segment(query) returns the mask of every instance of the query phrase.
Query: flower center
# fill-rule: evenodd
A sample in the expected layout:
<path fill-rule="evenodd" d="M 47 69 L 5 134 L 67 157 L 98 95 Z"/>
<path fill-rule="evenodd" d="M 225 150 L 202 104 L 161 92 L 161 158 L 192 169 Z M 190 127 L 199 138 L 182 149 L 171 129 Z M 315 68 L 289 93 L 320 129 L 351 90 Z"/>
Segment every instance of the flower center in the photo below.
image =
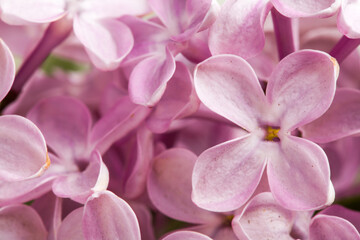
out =
<path fill-rule="evenodd" d="M 264 139 L 267 141 L 279 141 L 278 132 L 279 134 L 280 128 L 275 128 L 274 126 L 274 128 L 270 126 L 267 126 L 266 129 L 266 134 Z"/>

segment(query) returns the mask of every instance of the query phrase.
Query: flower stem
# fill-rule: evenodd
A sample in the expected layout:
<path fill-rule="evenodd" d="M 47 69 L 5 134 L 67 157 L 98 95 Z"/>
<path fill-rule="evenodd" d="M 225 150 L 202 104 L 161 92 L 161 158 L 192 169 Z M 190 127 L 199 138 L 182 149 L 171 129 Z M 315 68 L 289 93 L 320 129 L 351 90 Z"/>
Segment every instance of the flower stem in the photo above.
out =
<path fill-rule="evenodd" d="M 343 36 L 337 43 L 331 51 L 330 54 L 332 56 L 337 60 L 339 64 L 354 50 L 360 45 L 360 39 L 351 39 L 345 36 Z"/>
<path fill-rule="evenodd" d="M 284 16 L 278 12 L 275 8 L 272 8 L 271 13 L 276 39 L 278 51 L 279 59 L 280 60 L 287 56 L 289 54 L 295 51 L 295 47 L 293 31 L 292 26 L 292 19 Z"/>

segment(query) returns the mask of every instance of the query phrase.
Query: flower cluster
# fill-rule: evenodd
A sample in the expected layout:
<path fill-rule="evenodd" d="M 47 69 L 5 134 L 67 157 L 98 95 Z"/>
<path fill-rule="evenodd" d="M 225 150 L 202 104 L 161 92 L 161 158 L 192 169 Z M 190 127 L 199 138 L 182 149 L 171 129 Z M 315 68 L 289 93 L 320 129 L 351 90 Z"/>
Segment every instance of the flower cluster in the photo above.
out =
<path fill-rule="evenodd" d="M 0 111 L 0 239 L 59 240 L 99 240 L 103 239 L 146 240 L 271 240 L 285 239 L 318 240 L 360 240 L 360 181 L 360 0 L 224 0 L 0 0 Z"/>

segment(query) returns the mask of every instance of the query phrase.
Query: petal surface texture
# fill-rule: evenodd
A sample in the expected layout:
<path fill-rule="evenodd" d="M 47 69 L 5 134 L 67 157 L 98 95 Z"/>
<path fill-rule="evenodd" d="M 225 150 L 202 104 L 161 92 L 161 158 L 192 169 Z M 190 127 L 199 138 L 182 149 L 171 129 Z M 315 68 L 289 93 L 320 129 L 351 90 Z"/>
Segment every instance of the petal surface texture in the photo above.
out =
<path fill-rule="evenodd" d="M 254 56 L 261 52 L 265 43 L 265 37 L 263 27 L 265 19 L 272 5 L 266 0 L 228 0 L 223 4 L 218 17 L 213 25 L 211 26 L 209 34 L 209 46 L 210 50 L 213 55 L 220 54 L 234 54 L 242 57 L 246 59 Z"/>
<path fill-rule="evenodd" d="M 41 175 L 50 165 L 50 160 L 47 154 L 47 149 L 44 137 L 36 125 L 26 118 L 15 115 L 5 115 L 0 117 L 0 179 L 9 181 L 29 179 Z"/>
<path fill-rule="evenodd" d="M 360 24 L 359 26 L 360 18 L 360 14 L 359 16 L 360 8 L 360 1 L 358 0 L 342 0 L 341 6 L 341 10 L 338 16 L 338 20 L 337 22 L 339 31 L 343 33 L 345 35 L 350 38 L 360 38 Z"/>
<path fill-rule="evenodd" d="M 10 50 L 4 42 L 4 41 L 0 39 L 0 71 L 1 75 L 0 80 L 0 101 L 6 96 L 10 89 L 13 84 L 15 76 L 15 64 L 13 56 Z"/>
<path fill-rule="evenodd" d="M 253 134 L 249 134 L 244 136 L 218 145 L 207 150 L 201 154 L 197 160 L 193 171 L 192 182 L 193 189 L 192 196 L 192 200 L 200 207 L 208 210 L 222 212 L 234 210 L 243 205 L 250 197 L 255 190 L 259 182 L 266 163 L 266 155 L 260 149 L 261 140 Z"/>
<path fill-rule="evenodd" d="M 258 126 L 258 120 L 266 105 L 266 99 L 259 82 L 254 71 L 246 61 L 239 57 L 232 55 L 217 55 L 209 58 L 198 65 L 195 70 L 194 77 L 196 91 L 201 101 L 209 108 L 216 113 L 226 118 L 249 131 L 255 130 Z"/>
<path fill-rule="evenodd" d="M 83 219 L 83 231 L 85 239 L 91 240 L 112 239 L 126 239 L 139 240 L 141 239 L 139 225 L 135 214 L 128 204 L 123 200 L 111 192 L 105 191 L 94 195 L 88 199 L 85 205 Z"/>
<path fill-rule="evenodd" d="M 334 100 L 330 107 L 326 113 L 316 120 L 300 128 L 303 133 L 303 137 L 319 143 L 324 143 L 334 141 L 347 136 L 354 135 L 360 133 L 360 91 L 353 89 L 337 89 Z"/>
<path fill-rule="evenodd" d="M 267 150 L 270 158 L 267 167 L 267 171 L 270 188 L 275 198 L 283 207 L 294 210 L 313 210 L 331 204 L 334 198 L 333 188 L 330 179 L 330 171 L 328 161 L 325 152 L 317 145 L 305 139 L 292 136 L 287 136 L 281 139 L 280 144 L 276 143 L 270 142 Z"/>
<path fill-rule="evenodd" d="M 321 116 L 329 107 L 335 94 L 336 82 L 339 72 L 339 68 L 336 60 L 329 55 L 323 52 L 311 50 L 304 50 L 289 55 L 278 64 L 270 77 L 266 91 L 267 100 L 272 104 L 270 124 L 279 126 L 286 131 L 292 130 L 296 128 L 312 121 Z"/>
<path fill-rule="evenodd" d="M 258 239 L 279 240 L 290 240 L 294 239 L 290 235 L 293 223 L 293 215 L 291 211 L 284 208 L 277 204 L 277 203 L 270 192 L 265 192 L 255 196 L 246 206 L 240 216 L 235 217 L 232 224 L 235 232 L 239 239 L 245 239 L 254 240 Z"/>
<path fill-rule="evenodd" d="M 303 17 L 328 17 L 336 13 L 340 6 L 341 0 L 320 0 L 316 1 L 308 0 L 295 1 L 289 0 L 271 0 L 275 8 L 282 14 L 288 17 L 294 18 Z"/>
<path fill-rule="evenodd" d="M 37 240 L 45 240 L 47 236 L 47 232 L 43 223 L 40 217 L 36 211 L 32 208 L 28 206 L 22 205 L 10 205 L 0 209 L 0 235 L 2 239 L 11 239 L 18 240 L 16 239 Z"/>

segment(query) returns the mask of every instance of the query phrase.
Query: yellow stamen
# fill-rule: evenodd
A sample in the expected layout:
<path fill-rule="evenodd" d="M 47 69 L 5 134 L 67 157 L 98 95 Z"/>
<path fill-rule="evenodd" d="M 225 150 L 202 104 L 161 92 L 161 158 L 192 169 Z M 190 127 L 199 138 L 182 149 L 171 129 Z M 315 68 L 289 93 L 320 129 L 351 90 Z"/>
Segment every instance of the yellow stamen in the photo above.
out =
<path fill-rule="evenodd" d="M 269 126 L 268 126 L 266 130 L 267 131 L 266 133 L 265 140 L 269 141 L 273 141 L 274 138 L 278 138 L 278 132 L 281 130 L 278 128 L 273 128 Z"/>
<path fill-rule="evenodd" d="M 48 169 L 48 167 L 49 167 L 51 163 L 48 153 L 46 153 L 46 162 L 44 166 L 44 170 Z"/>

